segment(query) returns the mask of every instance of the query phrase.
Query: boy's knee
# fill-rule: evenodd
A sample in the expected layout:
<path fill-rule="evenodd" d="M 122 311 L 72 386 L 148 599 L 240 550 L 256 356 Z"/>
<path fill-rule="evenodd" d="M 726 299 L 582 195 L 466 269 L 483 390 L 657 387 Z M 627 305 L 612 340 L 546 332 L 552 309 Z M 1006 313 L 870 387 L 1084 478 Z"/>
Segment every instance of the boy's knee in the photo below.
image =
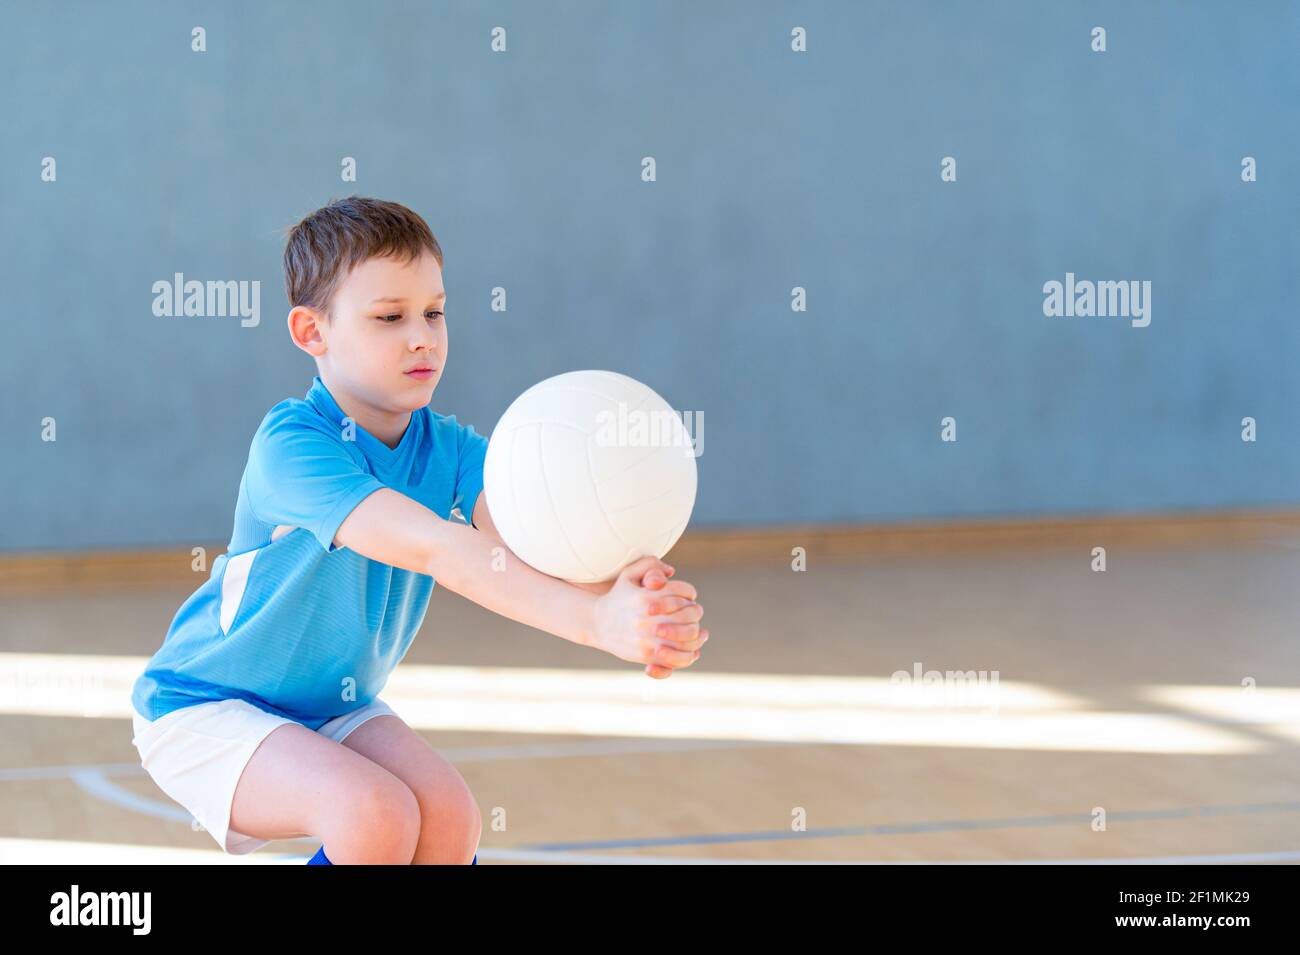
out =
<path fill-rule="evenodd" d="M 455 798 L 422 805 L 422 822 L 420 838 L 413 861 L 417 864 L 469 864 L 477 849 L 481 834 L 481 814 L 471 794 L 466 792 Z"/>
<path fill-rule="evenodd" d="M 400 779 L 391 775 L 374 777 L 353 788 L 337 807 L 338 821 L 367 846 L 374 863 L 410 864 L 419 841 L 421 830 L 421 815 L 417 797 Z"/>

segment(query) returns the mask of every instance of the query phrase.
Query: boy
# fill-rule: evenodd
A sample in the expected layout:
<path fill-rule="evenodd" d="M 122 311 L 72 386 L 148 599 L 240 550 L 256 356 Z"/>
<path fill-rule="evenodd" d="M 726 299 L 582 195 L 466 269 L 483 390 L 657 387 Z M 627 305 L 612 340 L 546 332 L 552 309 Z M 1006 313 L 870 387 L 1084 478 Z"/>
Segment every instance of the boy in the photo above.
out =
<path fill-rule="evenodd" d="M 291 338 L 316 361 L 318 373 L 304 400 L 288 399 L 272 407 L 255 433 L 239 490 L 229 551 L 215 559 L 210 578 L 180 607 L 161 646 L 133 687 L 135 742 L 145 768 L 166 793 L 187 808 L 228 853 L 248 854 L 271 840 L 311 835 L 325 844 L 312 863 L 474 863 L 480 832 L 480 813 L 462 776 L 377 696 L 424 619 L 434 581 L 510 619 L 645 666 L 658 679 L 695 662 L 708 635 L 693 585 L 669 579 L 674 569 L 652 557 L 641 558 L 605 584 L 574 585 L 538 572 L 514 558 L 494 571 L 493 550 L 503 546 L 481 492 L 486 438 L 427 407 L 448 357 L 441 248 L 421 216 L 398 204 L 353 196 L 316 211 L 291 228 L 284 255 Z"/>

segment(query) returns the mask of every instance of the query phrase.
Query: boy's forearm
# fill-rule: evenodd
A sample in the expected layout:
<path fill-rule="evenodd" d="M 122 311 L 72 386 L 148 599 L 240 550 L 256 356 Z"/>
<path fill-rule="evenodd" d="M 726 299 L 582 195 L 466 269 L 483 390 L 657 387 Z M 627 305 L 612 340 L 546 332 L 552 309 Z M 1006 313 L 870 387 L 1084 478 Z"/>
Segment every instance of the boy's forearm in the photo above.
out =
<path fill-rule="evenodd" d="M 596 595 L 541 573 L 520 561 L 498 538 L 461 523 L 446 520 L 422 504 L 391 488 L 381 488 L 368 495 L 349 513 L 336 532 L 335 543 L 379 562 L 435 577 L 438 583 L 494 612 L 580 644 L 591 645 Z"/>
<path fill-rule="evenodd" d="M 486 495 L 480 495 L 480 499 L 474 509 L 474 518 L 472 525 L 481 533 L 493 538 L 513 556 L 513 552 L 501 537 L 499 531 L 496 527 L 486 503 Z M 570 586 L 598 595 L 606 594 L 611 590 L 616 582 L 615 577 L 611 579 L 596 583 L 577 583 L 570 581 L 564 581 Z"/>
<path fill-rule="evenodd" d="M 538 571 L 518 559 L 501 540 L 493 535 L 456 522 L 441 521 L 431 541 L 427 573 L 441 585 L 498 614 L 582 645 L 589 644 L 592 632 L 595 594 Z M 504 556 L 495 549 L 502 548 Z"/>

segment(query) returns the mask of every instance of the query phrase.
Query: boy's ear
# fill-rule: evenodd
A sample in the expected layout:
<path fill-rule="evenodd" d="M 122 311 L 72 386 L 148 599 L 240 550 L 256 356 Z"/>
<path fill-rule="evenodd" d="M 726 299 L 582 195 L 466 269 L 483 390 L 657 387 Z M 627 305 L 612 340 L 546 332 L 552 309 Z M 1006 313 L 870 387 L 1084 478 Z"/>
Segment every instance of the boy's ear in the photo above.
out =
<path fill-rule="evenodd" d="M 326 351 L 327 343 L 321 332 L 322 327 L 329 325 L 325 313 L 308 306 L 301 305 L 291 308 L 287 318 L 287 324 L 291 338 L 296 346 L 315 357 L 319 357 Z"/>

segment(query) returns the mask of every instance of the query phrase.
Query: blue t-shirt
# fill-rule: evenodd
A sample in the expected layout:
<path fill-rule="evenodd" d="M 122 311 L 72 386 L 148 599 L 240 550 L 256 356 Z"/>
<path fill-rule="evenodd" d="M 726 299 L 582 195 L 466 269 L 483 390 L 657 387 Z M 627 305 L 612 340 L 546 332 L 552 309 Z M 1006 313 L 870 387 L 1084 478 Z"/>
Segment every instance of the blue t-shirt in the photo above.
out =
<path fill-rule="evenodd" d="M 316 730 L 328 720 L 372 702 L 407 651 L 424 618 L 435 581 L 432 577 L 381 563 L 334 544 L 335 533 L 350 511 L 373 491 L 387 486 L 412 498 L 447 520 L 455 508 L 468 523 L 482 487 L 487 440 L 472 429 L 425 407 L 413 413 L 398 446 L 393 449 L 345 417 L 318 375 L 303 400 L 286 399 L 269 410 L 254 436 L 239 490 L 229 551 L 214 560 L 210 577 L 180 606 L 163 643 L 134 685 L 131 703 L 150 721 L 180 707 L 235 697 Z"/>

